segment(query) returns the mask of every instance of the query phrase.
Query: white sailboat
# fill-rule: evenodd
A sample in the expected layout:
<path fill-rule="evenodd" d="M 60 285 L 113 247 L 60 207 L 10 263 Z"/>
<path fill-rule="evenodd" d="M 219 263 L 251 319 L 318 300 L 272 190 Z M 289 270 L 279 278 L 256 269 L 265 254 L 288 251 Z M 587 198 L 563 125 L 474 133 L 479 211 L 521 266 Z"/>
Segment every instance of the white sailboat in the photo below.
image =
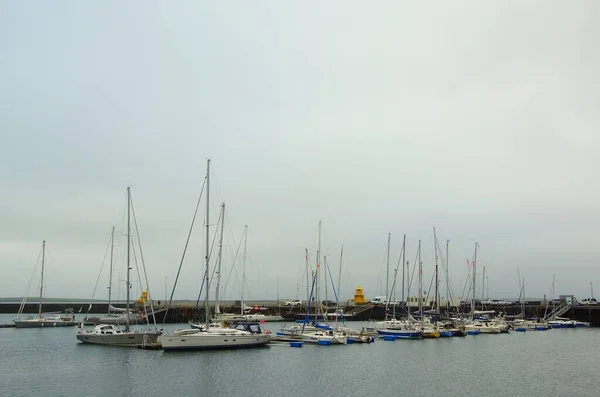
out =
<path fill-rule="evenodd" d="M 109 284 L 108 289 L 108 312 L 106 315 L 98 316 L 89 316 L 89 312 L 92 308 L 92 302 L 89 303 L 88 314 L 84 319 L 84 325 L 115 324 L 123 325 L 127 321 L 126 317 L 129 317 L 130 324 L 135 324 L 142 320 L 140 317 L 131 311 L 128 312 L 127 309 L 114 307 L 112 304 L 112 281 L 114 250 L 114 239 L 115 227 L 113 226 L 111 231 L 110 252 Z"/>
<path fill-rule="evenodd" d="M 301 331 L 297 336 L 304 341 L 320 343 L 321 344 L 347 344 L 347 334 L 346 332 L 333 329 L 326 324 L 315 323 L 314 330 L 307 331 L 305 320 Z M 317 261 L 313 279 L 313 287 L 316 282 L 316 297 L 315 318 L 318 318 L 320 305 L 319 302 L 319 281 L 320 269 L 321 239 L 321 221 L 319 221 L 318 238 Z M 307 320 L 309 315 L 310 299 L 309 299 L 307 307 Z M 326 317 L 323 315 L 324 321 L 326 321 Z"/>
<path fill-rule="evenodd" d="M 20 319 L 26 302 L 26 297 L 24 297 L 19 309 L 16 319 L 12 320 L 17 328 L 51 327 L 75 326 L 74 315 L 70 314 L 66 316 L 59 313 L 42 313 L 43 290 L 45 258 L 45 250 L 46 242 L 43 240 L 42 248 L 41 276 L 38 315 L 36 316 L 31 316 L 26 319 Z"/>
<path fill-rule="evenodd" d="M 476 241 L 475 246 L 474 257 L 472 263 L 473 272 L 472 277 L 472 288 L 471 311 L 471 319 L 464 324 L 465 330 L 468 332 L 466 333 L 473 332 L 485 334 L 497 334 L 501 333 L 501 328 L 497 325 L 488 321 L 481 321 L 474 318 L 475 314 L 476 271 L 477 263 L 477 252 L 478 244 Z"/>
<path fill-rule="evenodd" d="M 259 323 L 255 322 L 241 322 L 231 325 L 230 328 L 218 327 L 210 327 L 209 288 L 209 257 L 210 253 L 209 242 L 209 225 L 210 203 L 209 199 L 210 175 L 210 158 L 207 162 L 206 185 L 206 216 L 205 225 L 206 229 L 205 280 L 205 300 L 204 304 L 205 312 L 205 327 L 198 329 L 175 330 L 171 335 L 162 335 L 160 338 L 163 350 L 167 351 L 180 350 L 194 350 L 240 348 L 263 346 L 271 341 L 271 335 L 262 331 Z"/>
<path fill-rule="evenodd" d="M 85 331 L 82 325 L 76 337 L 80 341 L 84 343 L 115 346 L 130 347 L 144 347 L 150 345 L 156 345 L 158 338 L 161 333 L 160 331 L 154 331 L 132 330 L 130 327 L 130 318 L 126 314 L 124 328 L 116 326 L 113 324 L 100 324 L 95 326 L 93 330 Z M 126 300 L 127 304 L 126 313 L 130 313 L 130 290 L 131 286 L 130 279 L 131 226 L 130 228 L 131 196 L 130 189 L 128 186 L 127 191 L 128 208 L 127 217 L 127 261 Z"/>

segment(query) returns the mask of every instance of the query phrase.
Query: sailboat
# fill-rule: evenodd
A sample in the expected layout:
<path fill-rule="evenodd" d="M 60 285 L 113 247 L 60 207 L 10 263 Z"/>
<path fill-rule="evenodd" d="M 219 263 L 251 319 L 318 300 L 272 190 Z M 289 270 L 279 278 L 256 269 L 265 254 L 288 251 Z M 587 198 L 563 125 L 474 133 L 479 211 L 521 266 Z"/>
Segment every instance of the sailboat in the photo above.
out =
<path fill-rule="evenodd" d="M 160 331 L 139 331 L 130 329 L 130 318 L 126 314 L 124 328 L 113 324 L 97 324 L 92 331 L 85 331 L 81 325 L 76 339 L 84 343 L 115 346 L 130 347 L 142 347 L 150 345 L 156 345 L 158 338 L 161 333 Z M 130 313 L 130 289 L 131 287 L 130 278 L 131 228 L 130 222 L 131 206 L 131 197 L 130 186 L 127 189 L 127 198 L 128 202 L 127 209 L 127 257 L 126 262 L 127 266 L 126 295 L 126 313 Z"/>
<path fill-rule="evenodd" d="M 422 339 L 424 336 L 424 331 L 417 321 L 410 314 L 410 308 L 408 308 L 408 317 L 406 321 L 401 320 L 394 318 L 382 322 L 376 323 L 376 329 L 378 334 L 383 337 L 391 337 L 399 339 Z M 422 271 L 421 252 L 421 240 L 419 240 L 417 255 L 418 261 L 414 262 L 419 264 L 419 291 L 418 295 L 419 307 L 419 311 L 422 312 L 422 308 L 421 275 Z M 405 249 L 405 245 L 403 242 L 403 250 Z"/>
<path fill-rule="evenodd" d="M 318 232 L 318 245 L 315 271 L 313 275 L 311 293 L 307 305 L 307 310 L 305 319 L 299 331 L 295 336 L 307 342 L 313 342 L 321 344 L 339 344 L 346 345 L 348 338 L 346 332 L 332 329 L 328 324 L 316 323 L 312 326 L 308 325 L 310 312 L 310 303 L 313 297 L 312 292 L 315 291 L 315 283 L 316 285 L 316 294 L 315 319 L 318 318 L 321 305 L 319 303 L 319 293 L 320 287 L 319 283 L 320 269 L 321 239 L 321 221 L 319 221 Z M 322 315 L 325 322 L 327 317 Z"/>
<path fill-rule="evenodd" d="M 167 351 L 180 350 L 193 350 L 239 348 L 263 346 L 270 342 L 271 338 L 271 334 L 263 332 L 258 322 L 253 322 L 245 321 L 232 324 L 229 328 L 221 327 L 210 327 L 211 323 L 209 303 L 209 261 L 210 257 L 209 236 L 209 226 L 210 202 L 209 198 L 210 176 L 210 159 L 207 160 L 206 184 L 206 214 L 205 225 L 206 229 L 205 256 L 205 299 L 204 303 L 205 313 L 205 324 L 203 328 L 199 329 L 183 329 L 174 331 L 171 335 L 162 335 L 160 338 L 163 350 Z"/>
<path fill-rule="evenodd" d="M 220 222 L 220 232 L 219 249 L 216 270 L 216 276 L 217 278 L 216 283 L 215 296 L 214 315 L 213 317 L 214 323 L 210 326 L 220 328 L 224 326 L 229 326 L 231 321 L 238 321 L 247 320 L 243 316 L 244 305 L 242 300 L 242 314 L 232 313 L 222 313 L 220 307 L 220 282 L 221 274 L 223 239 L 225 208 L 225 203 L 221 203 Z M 202 329 L 206 326 L 202 321 L 190 320 L 188 323 L 192 329 Z M 246 233 L 246 228 L 244 230 Z"/>
<path fill-rule="evenodd" d="M 112 279 L 114 251 L 114 246 L 115 226 L 112 227 L 110 246 L 110 264 L 109 275 L 108 298 L 108 314 L 101 316 L 89 316 L 89 312 L 92 308 L 92 304 L 91 301 L 88 310 L 88 314 L 84 319 L 84 325 L 113 324 L 125 324 L 127 320 L 126 317 L 129 317 L 129 324 L 136 323 L 141 320 L 139 316 L 132 312 L 124 308 L 117 308 L 112 305 Z"/>
<path fill-rule="evenodd" d="M 501 333 L 501 329 L 499 326 L 492 323 L 488 321 L 481 321 L 475 318 L 475 307 L 476 279 L 477 257 L 477 252 L 478 244 L 476 241 L 475 246 L 474 257 L 472 263 L 472 284 L 471 286 L 472 290 L 470 319 L 464 324 L 465 329 L 467 333 L 496 334 Z"/>
<path fill-rule="evenodd" d="M 31 316 L 26 319 L 22 319 L 20 318 L 26 302 L 26 297 L 24 297 L 19 309 L 16 319 L 12 320 L 17 328 L 49 327 L 75 326 L 74 315 L 65 316 L 61 316 L 60 313 L 42 313 L 43 289 L 45 258 L 45 250 L 46 242 L 43 240 L 42 247 L 42 255 L 41 272 L 40 289 L 38 315 L 36 316 Z"/>

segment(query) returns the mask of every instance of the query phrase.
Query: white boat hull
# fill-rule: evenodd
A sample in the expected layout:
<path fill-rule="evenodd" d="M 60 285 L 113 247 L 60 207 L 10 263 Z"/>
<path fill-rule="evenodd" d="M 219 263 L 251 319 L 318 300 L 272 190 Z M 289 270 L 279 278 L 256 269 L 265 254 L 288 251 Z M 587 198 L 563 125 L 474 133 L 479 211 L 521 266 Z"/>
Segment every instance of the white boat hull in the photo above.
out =
<path fill-rule="evenodd" d="M 207 332 L 198 332 L 198 333 L 187 335 L 165 335 L 161 336 L 160 340 L 163 350 L 167 351 L 180 350 L 199 350 L 222 349 L 230 349 L 263 346 L 270 342 L 271 336 L 267 334 L 237 335 L 231 335 Z"/>
<path fill-rule="evenodd" d="M 312 342 L 327 341 L 331 344 L 347 344 L 347 336 L 339 333 L 334 333 L 331 335 L 324 332 L 317 331 L 315 332 L 305 333 L 299 335 L 301 339 L 308 342 Z"/>
<path fill-rule="evenodd" d="M 126 332 L 115 334 L 110 334 L 102 335 L 84 332 L 77 334 L 77 339 L 82 342 L 92 344 L 113 346 L 130 347 L 134 347 L 146 345 L 156 345 L 158 342 L 158 337 L 160 336 L 160 332 Z"/>
<path fill-rule="evenodd" d="M 74 326 L 76 322 L 69 320 L 42 320 L 37 319 L 33 320 L 13 320 L 15 324 L 16 328 L 48 328 L 63 327 Z"/>
<path fill-rule="evenodd" d="M 285 320 L 282 316 L 276 315 L 251 314 L 247 314 L 243 316 L 245 320 L 250 321 L 257 321 L 274 322 L 283 321 Z"/>
<path fill-rule="evenodd" d="M 479 325 L 481 326 L 475 325 L 465 325 L 465 328 L 467 331 L 472 330 L 478 330 L 482 334 L 499 334 L 502 332 L 501 331 L 500 327 L 496 326 L 487 326 Z"/>

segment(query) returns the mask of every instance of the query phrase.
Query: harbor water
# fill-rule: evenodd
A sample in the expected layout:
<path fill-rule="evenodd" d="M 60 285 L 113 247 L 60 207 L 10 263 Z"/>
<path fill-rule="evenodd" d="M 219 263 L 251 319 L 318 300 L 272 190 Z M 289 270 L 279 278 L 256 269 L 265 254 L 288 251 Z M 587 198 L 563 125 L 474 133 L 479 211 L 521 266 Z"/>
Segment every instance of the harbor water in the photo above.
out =
<path fill-rule="evenodd" d="M 245 350 L 179 352 L 85 345 L 76 340 L 77 327 L 48 329 L 0 329 L 0 396 L 225 396 L 397 396 L 484 396 L 488 397 L 521 396 L 598 396 L 600 383 L 600 329 L 586 328 L 517 332 L 506 334 L 433 339 L 384 341 L 379 339 L 374 343 L 333 346 L 305 345 L 301 348 L 277 345 Z M 166 332 L 188 326 L 184 324 L 166 324 Z M 284 323 L 266 323 L 267 328 L 276 332 Z M 10 323 L 14 315 L 0 315 L 0 323 Z M 366 323 L 347 323 L 350 327 L 359 328 Z"/>

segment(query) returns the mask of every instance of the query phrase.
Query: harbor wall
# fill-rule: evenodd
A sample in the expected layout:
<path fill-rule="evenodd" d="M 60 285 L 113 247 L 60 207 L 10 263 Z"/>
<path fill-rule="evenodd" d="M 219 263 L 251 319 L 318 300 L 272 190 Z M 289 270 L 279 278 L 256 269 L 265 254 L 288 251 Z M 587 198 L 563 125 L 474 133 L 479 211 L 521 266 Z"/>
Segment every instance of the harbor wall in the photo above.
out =
<path fill-rule="evenodd" d="M 186 302 L 172 305 L 167 312 L 165 305 L 156 303 L 154 307 L 157 322 L 176 323 L 182 323 L 204 317 L 204 309 L 202 305 L 197 307 L 194 302 Z M 385 319 L 386 309 L 384 305 L 349 305 L 341 307 L 349 320 L 365 321 Z M 600 327 L 600 306 L 574 306 L 561 317 L 590 323 L 592 327 Z M 292 307 L 281 306 L 272 303 L 260 305 L 260 312 L 269 315 L 279 315 L 290 321 L 306 317 L 306 306 Z M 63 312 L 71 308 L 79 321 L 87 314 L 90 302 L 78 302 L 54 303 L 50 302 L 43 305 L 43 312 Z M 550 311 L 546 305 L 526 305 L 525 310 L 525 316 L 542 318 Z M 497 312 L 509 316 L 519 315 L 522 310 L 521 306 L 513 305 L 493 308 Z M 21 303 L 9 302 L 0 304 L 0 313 L 17 313 Z M 236 303 L 227 305 L 221 305 L 221 313 L 241 313 L 241 307 Z M 108 303 L 94 303 L 90 313 L 108 313 Z M 25 304 L 23 313 L 30 314 L 37 313 L 39 306 L 35 302 Z M 133 311 L 143 311 L 143 307 L 134 303 L 131 307 Z M 396 311 L 397 317 L 406 312 L 406 308 L 400 308 Z M 477 310 L 490 309 L 487 307 L 476 307 Z M 315 310 L 311 306 L 310 313 L 314 316 Z M 327 312 L 334 312 L 336 308 L 330 308 Z M 392 309 L 388 306 L 388 313 L 392 314 Z M 113 306 L 126 307 L 120 303 Z M 445 314 L 445 308 L 441 308 L 441 313 Z M 467 312 L 469 308 L 464 308 L 462 312 Z"/>

